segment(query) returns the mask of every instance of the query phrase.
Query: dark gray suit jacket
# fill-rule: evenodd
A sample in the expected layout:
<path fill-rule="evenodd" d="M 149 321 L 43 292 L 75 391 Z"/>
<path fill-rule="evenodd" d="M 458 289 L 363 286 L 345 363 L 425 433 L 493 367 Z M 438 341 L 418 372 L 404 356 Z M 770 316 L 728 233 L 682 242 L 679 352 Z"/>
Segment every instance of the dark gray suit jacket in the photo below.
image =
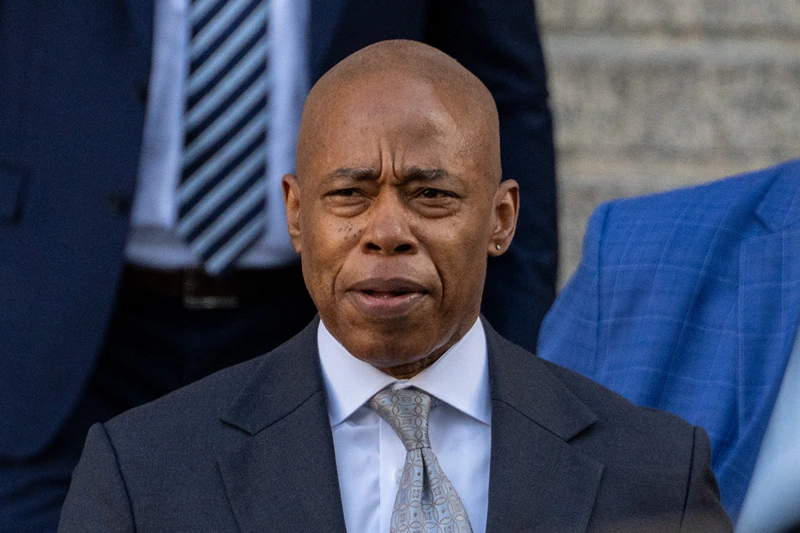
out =
<path fill-rule="evenodd" d="M 315 320 L 299 335 L 269 354 L 223 371 L 91 429 L 62 514 L 60 533 L 202 531 L 345 532 L 325 391 L 318 358 Z M 731 531 L 731 526 L 719 503 L 717 486 L 709 464 L 709 443 L 704 431 L 666 413 L 640 408 L 582 376 L 539 359 L 504 339 L 486 324 L 492 398 L 492 438 L 488 532 L 540 531 L 544 532 L 581 531 Z"/>

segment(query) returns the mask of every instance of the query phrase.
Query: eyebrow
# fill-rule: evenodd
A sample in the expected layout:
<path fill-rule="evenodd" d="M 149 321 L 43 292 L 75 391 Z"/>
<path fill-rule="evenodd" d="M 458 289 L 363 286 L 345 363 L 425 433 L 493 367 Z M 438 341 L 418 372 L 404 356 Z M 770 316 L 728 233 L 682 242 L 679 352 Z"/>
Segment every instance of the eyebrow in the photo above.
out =
<path fill-rule="evenodd" d="M 355 167 L 351 168 L 340 168 L 335 170 L 326 176 L 326 181 L 332 181 L 338 179 L 349 179 L 357 181 L 376 180 L 379 178 L 379 174 L 375 169 L 367 167 Z"/>
<path fill-rule="evenodd" d="M 404 169 L 404 180 L 407 181 L 413 180 L 436 181 L 449 177 L 452 175 L 444 169 L 440 168 L 425 168 L 413 166 Z"/>
<path fill-rule="evenodd" d="M 471 185 L 461 175 L 452 173 L 442 168 L 425 168 L 413 166 L 404 169 L 403 176 L 403 180 L 405 183 L 414 181 L 432 183 L 434 184 L 444 182 L 448 183 L 447 187 L 454 186 L 462 187 L 469 189 Z"/>
<path fill-rule="evenodd" d="M 442 168 L 427 168 L 415 166 L 412 166 L 402 169 L 402 182 L 417 181 L 435 182 L 450 178 L 462 181 L 458 176 L 450 173 L 446 170 Z M 339 168 L 328 174 L 325 178 L 326 181 L 333 181 L 339 179 L 347 179 L 355 181 L 375 181 L 379 179 L 380 173 L 376 169 L 368 167 L 344 167 Z"/>

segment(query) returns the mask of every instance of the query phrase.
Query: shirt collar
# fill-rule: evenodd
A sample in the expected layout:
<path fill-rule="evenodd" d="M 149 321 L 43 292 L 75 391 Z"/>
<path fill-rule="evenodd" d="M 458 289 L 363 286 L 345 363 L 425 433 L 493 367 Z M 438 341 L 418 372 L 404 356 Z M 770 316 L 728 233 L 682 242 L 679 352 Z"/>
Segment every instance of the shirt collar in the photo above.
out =
<path fill-rule="evenodd" d="M 483 423 L 489 424 L 491 419 L 491 403 L 489 387 L 488 362 L 485 333 L 479 318 L 469 331 L 440 358 L 434 364 L 408 380 L 399 380 L 352 356 L 329 332 L 321 320 L 319 324 L 317 339 L 323 377 L 327 393 L 329 417 L 332 427 L 342 423 L 379 391 L 389 386 L 397 388 L 416 387 Z"/>

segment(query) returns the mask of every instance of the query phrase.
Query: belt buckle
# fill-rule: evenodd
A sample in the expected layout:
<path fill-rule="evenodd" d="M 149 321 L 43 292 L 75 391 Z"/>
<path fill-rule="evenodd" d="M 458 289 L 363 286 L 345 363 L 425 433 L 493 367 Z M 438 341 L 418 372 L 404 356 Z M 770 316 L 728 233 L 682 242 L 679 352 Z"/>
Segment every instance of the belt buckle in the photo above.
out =
<path fill-rule="evenodd" d="M 196 293 L 198 289 L 198 281 L 194 270 L 187 270 L 182 277 L 182 303 L 184 308 L 189 309 L 205 310 L 224 309 L 234 309 L 240 307 L 241 301 L 239 297 L 235 295 L 219 296 L 197 296 Z"/>

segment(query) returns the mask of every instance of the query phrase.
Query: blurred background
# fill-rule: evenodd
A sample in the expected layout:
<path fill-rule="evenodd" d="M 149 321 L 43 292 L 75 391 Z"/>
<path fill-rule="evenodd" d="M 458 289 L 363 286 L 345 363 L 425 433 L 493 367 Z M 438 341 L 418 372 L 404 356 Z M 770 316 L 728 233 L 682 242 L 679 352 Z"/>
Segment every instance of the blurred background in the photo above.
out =
<path fill-rule="evenodd" d="M 800 157 L 800 0 L 537 0 L 538 17 L 548 63 L 551 103 L 555 117 L 559 183 L 561 259 L 558 285 L 563 285 L 578 264 L 585 225 L 592 210 L 602 201 L 694 184 Z"/>

